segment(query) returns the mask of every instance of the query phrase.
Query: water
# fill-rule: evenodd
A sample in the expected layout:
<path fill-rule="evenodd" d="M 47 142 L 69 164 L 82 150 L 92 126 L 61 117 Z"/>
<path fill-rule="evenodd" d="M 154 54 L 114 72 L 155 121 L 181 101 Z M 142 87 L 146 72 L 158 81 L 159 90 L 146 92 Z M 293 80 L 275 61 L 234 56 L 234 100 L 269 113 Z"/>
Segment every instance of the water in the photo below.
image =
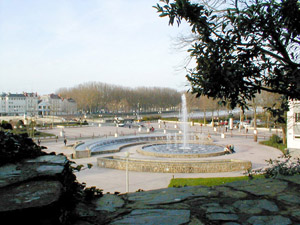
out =
<path fill-rule="evenodd" d="M 188 148 L 185 148 L 181 146 L 184 144 L 177 144 L 173 143 L 171 144 L 157 144 L 146 146 L 143 147 L 144 152 L 145 151 L 157 153 L 176 154 L 201 154 L 210 153 L 221 152 L 223 151 L 223 147 L 215 145 L 194 144 L 190 143 Z"/>
<path fill-rule="evenodd" d="M 181 119 L 181 124 L 183 135 L 183 146 L 180 148 L 185 149 L 189 149 L 188 142 L 187 144 L 188 134 L 188 115 L 187 110 L 186 99 L 185 94 L 182 94 L 181 98 L 182 102 Z"/>

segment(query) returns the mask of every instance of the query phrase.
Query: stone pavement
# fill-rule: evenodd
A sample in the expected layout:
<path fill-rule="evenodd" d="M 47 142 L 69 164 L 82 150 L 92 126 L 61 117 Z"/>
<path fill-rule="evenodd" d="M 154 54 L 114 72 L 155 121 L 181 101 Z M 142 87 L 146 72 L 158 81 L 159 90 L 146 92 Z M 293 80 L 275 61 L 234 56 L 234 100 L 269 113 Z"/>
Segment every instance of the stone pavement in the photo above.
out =
<path fill-rule="evenodd" d="M 181 224 L 196 225 L 222 224 L 226 225 L 253 224 L 257 225 L 261 224 L 274 225 L 300 224 L 300 175 L 288 176 L 275 179 L 261 179 L 245 181 L 239 181 L 220 186 L 210 187 L 199 186 L 176 188 L 171 188 L 125 194 L 126 195 L 106 195 L 96 200 L 91 204 L 79 204 L 76 210 L 81 219 L 76 224 L 88 225 L 91 224 L 112 224 L 117 225 L 132 224 L 155 225 L 153 224 L 167 225 L 171 224 L 174 225 Z"/>

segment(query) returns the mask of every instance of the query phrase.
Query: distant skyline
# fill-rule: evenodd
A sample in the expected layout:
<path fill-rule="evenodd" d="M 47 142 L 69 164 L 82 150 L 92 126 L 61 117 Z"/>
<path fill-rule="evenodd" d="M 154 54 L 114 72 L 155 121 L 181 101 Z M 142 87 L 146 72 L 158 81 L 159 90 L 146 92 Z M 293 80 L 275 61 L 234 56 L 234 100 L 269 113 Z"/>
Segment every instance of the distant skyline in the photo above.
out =
<path fill-rule="evenodd" d="M 0 92 L 20 93 L 24 92 L 37 92 L 41 94 L 53 93 L 60 88 L 69 88 L 84 83 L 93 81 L 130 87 L 169 87 L 180 91 L 186 89 L 187 81 L 185 77 L 186 73 L 184 68 L 188 54 L 186 50 L 176 48 L 176 38 L 180 35 L 189 33 L 189 27 L 185 24 L 179 27 L 168 27 L 168 18 L 160 18 L 154 7 L 160 0 L 116 0 L 112 1 L 94 0 L 14 0 L 8 1 L 0 0 Z"/>

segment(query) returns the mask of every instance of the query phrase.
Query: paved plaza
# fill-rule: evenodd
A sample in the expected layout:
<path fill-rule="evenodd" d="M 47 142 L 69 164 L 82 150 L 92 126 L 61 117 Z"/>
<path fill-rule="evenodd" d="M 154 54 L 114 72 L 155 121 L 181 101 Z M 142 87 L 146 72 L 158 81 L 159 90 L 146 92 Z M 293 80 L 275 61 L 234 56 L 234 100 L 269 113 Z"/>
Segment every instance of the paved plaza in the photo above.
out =
<path fill-rule="evenodd" d="M 190 127 L 190 131 L 196 132 L 203 135 L 210 135 L 216 144 L 227 145 L 232 143 L 235 147 L 236 153 L 228 155 L 213 157 L 215 159 L 238 159 L 251 161 L 254 169 L 265 167 L 267 164 L 265 160 L 275 159 L 282 154 L 279 150 L 259 144 L 253 140 L 253 131 L 249 130 L 247 134 L 245 130 L 240 131 L 236 130 L 225 132 L 224 128 L 220 128 L 215 131 L 209 126 L 202 127 L 198 125 Z M 136 128 L 105 126 L 100 127 L 96 124 L 93 126 L 69 128 L 57 128 L 46 131 L 52 133 L 58 136 L 58 140 L 42 140 L 41 145 L 48 147 L 47 152 L 63 153 L 69 157 L 74 151 L 71 147 L 66 147 L 60 134 L 63 129 L 67 138 L 67 145 L 71 145 L 78 141 L 92 141 L 101 138 L 113 137 L 116 133 L 119 135 L 137 135 L 147 132 L 146 128 L 140 130 Z M 126 187 L 125 171 L 97 167 L 97 157 L 109 156 L 107 154 L 93 156 L 89 158 L 75 159 L 70 159 L 76 163 L 85 165 L 89 163 L 94 164 L 90 170 L 86 168 L 81 171 L 75 173 L 79 182 L 85 182 L 88 186 L 95 186 L 107 192 L 120 192 L 124 194 Z M 151 190 L 155 189 L 166 188 L 173 177 L 178 178 L 220 177 L 235 176 L 242 176 L 245 171 L 221 173 L 157 173 L 137 172 L 129 171 L 129 191 L 134 192 L 140 189 L 145 190 Z M 163 134 L 165 129 L 167 133 L 174 132 L 180 131 L 171 122 L 159 127 L 159 123 L 144 124 L 147 127 L 154 127 L 157 134 Z M 268 130 L 258 130 L 258 141 L 268 138 L 272 133 Z M 125 150 L 135 154 L 135 147 L 131 147 Z M 221 138 L 221 131 L 225 133 L 225 138 Z M 120 151 L 117 155 L 124 156 L 124 152 Z M 133 155 L 132 157 L 138 157 L 138 155 Z M 211 160 L 212 158 L 208 158 L 204 160 Z"/>

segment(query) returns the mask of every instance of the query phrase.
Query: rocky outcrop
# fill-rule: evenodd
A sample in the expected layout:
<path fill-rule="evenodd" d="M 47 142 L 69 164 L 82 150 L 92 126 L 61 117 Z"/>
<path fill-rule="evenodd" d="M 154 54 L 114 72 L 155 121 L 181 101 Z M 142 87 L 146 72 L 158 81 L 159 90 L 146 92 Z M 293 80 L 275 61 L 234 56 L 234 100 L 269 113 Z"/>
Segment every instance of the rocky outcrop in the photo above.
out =
<path fill-rule="evenodd" d="M 44 155 L 33 159 L 24 160 L 17 163 L 3 165 L 0 169 L 0 208 L 1 224 L 16 224 L 21 221 L 25 224 L 66 224 L 70 218 L 71 213 L 75 207 L 74 194 L 76 190 L 77 183 L 70 167 L 70 163 L 64 155 Z"/>
<path fill-rule="evenodd" d="M 64 155 L 45 155 L 13 164 L 6 164 L 0 168 L 0 208 L 1 224 L 73 224 L 77 225 L 120 224 L 187 224 L 191 225 L 198 224 L 225 224 L 229 225 L 248 224 L 266 224 L 275 225 L 300 224 L 300 215 L 299 211 L 300 205 L 300 175 L 279 177 L 275 179 L 261 179 L 229 183 L 221 186 L 209 187 L 199 186 L 176 188 L 171 188 L 117 195 L 106 194 L 102 197 L 92 198 L 88 201 L 75 195 L 79 193 L 78 187 L 68 161 Z"/>
<path fill-rule="evenodd" d="M 300 224 L 300 196 L 299 192 L 300 188 L 300 176 L 283 177 L 276 179 L 263 179 L 235 182 L 220 186 L 212 187 L 197 186 L 191 187 L 171 188 L 142 192 L 132 193 L 118 196 L 114 195 L 105 195 L 88 206 L 78 205 L 77 212 L 81 215 L 81 219 L 75 224 L 129 224 L 169 224 L 176 225 L 183 224 L 196 225 L 222 224 L 227 225 L 250 224 L 264 224 L 277 225 Z"/>

